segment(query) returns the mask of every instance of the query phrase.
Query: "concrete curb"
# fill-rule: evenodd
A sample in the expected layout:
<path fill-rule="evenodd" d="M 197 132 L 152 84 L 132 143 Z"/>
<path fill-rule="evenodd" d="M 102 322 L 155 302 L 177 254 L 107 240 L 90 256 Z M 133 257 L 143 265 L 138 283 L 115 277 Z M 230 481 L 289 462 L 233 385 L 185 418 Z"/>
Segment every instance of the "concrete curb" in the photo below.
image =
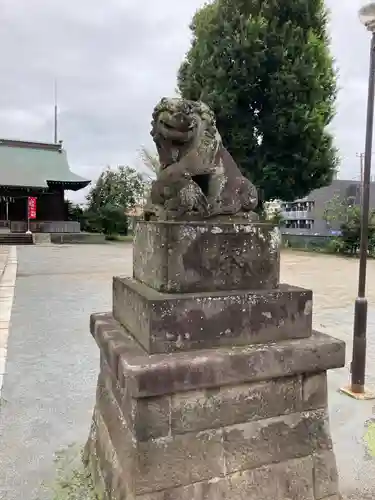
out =
<path fill-rule="evenodd" d="M 17 252 L 15 246 L 11 246 L 7 252 L 5 252 L 5 263 L 2 261 L 0 252 L 0 398 L 1 398 L 7 354 L 7 347 L 10 323 L 12 309 L 15 289 L 17 270 Z"/>

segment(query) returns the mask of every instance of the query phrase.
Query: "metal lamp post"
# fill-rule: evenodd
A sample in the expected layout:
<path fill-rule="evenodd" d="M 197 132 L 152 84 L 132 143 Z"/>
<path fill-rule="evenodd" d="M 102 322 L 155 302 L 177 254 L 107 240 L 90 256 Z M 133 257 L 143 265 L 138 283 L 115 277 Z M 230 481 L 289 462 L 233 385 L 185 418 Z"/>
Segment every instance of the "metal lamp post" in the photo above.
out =
<path fill-rule="evenodd" d="M 373 398 L 374 396 L 365 390 L 366 346 L 367 314 L 368 303 L 366 297 L 366 275 L 368 251 L 369 204 L 370 194 L 371 166 L 374 115 L 375 79 L 375 1 L 372 1 L 360 9 L 359 14 L 360 20 L 371 33 L 370 63 L 368 93 L 365 148 L 361 205 L 361 232 L 358 289 L 358 295 L 355 301 L 355 305 L 353 339 L 353 352 L 351 370 L 351 384 L 349 388 L 343 389 L 343 392 L 357 399 L 364 399 Z"/>

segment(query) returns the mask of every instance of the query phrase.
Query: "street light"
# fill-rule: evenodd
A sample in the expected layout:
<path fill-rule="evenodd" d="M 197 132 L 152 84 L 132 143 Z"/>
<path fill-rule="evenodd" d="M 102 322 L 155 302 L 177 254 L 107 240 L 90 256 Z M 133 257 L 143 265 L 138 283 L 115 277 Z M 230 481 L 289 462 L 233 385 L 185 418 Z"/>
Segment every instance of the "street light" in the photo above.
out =
<path fill-rule="evenodd" d="M 368 251 L 369 200 L 370 194 L 371 166 L 373 131 L 374 114 L 375 80 L 375 0 L 360 8 L 359 15 L 360 20 L 372 34 L 370 50 L 370 63 L 368 92 L 364 168 L 363 177 L 362 196 L 360 254 L 359 268 L 358 295 L 355 302 L 354 324 L 353 337 L 353 352 L 351 370 L 351 387 L 341 390 L 345 393 L 357 399 L 372 399 L 374 396 L 366 391 L 365 386 L 366 344 L 367 316 L 368 303 L 366 297 L 366 274 Z"/>

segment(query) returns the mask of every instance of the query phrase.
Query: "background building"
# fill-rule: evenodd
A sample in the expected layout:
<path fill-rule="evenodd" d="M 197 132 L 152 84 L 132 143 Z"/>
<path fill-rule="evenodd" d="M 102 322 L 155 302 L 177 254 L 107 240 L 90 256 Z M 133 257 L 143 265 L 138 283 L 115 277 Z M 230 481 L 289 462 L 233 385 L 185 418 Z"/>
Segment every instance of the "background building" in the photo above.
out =
<path fill-rule="evenodd" d="M 36 197 L 36 219 L 30 222 L 30 228 L 32 232 L 76 232 L 80 230 L 79 223 L 67 220 L 67 208 L 64 197 L 64 190 L 70 190 L 77 191 L 87 186 L 90 181 L 82 178 L 71 171 L 68 162 L 66 153 L 62 146 L 62 142 L 52 144 L 26 141 L 0 139 L 0 228 L 6 228 L 13 232 L 25 232 L 27 228 L 28 208 L 28 197 Z"/>
<path fill-rule="evenodd" d="M 335 179 L 331 185 L 312 191 L 307 197 L 293 202 L 283 202 L 282 215 L 284 219 L 284 223 L 283 234 L 296 234 L 319 235 L 326 236 L 333 233 L 331 232 L 340 228 L 330 228 L 324 219 L 324 214 L 327 207 L 327 203 L 335 197 L 338 197 L 342 200 L 349 200 L 354 204 L 360 205 L 361 201 L 361 182 L 354 180 L 343 180 Z M 375 209 L 375 182 L 371 182 L 370 205 L 372 209 Z"/>

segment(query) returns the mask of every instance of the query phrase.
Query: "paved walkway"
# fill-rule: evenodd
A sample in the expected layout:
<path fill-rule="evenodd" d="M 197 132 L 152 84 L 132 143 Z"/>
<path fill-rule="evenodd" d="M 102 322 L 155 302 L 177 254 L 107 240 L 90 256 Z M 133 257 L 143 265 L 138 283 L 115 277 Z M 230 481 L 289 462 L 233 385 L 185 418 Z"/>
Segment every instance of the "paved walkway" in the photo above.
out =
<path fill-rule="evenodd" d="M 0 406 L 1 404 L 2 389 L 7 355 L 7 346 L 9 331 L 9 327 L 13 302 L 15 286 L 17 266 L 17 254 L 16 247 L 0 246 Z"/>
<path fill-rule="evenodd" d="M 111 279 L 114 274 L 130 275 L 131 271 L 131 247 L 124 245 L 20 247 L 18 251 L 18 275 L 10 329 L 8 355 L 0 416 L 0 500 L 52 500 L 48 486 L 54 479 L 56 466 L 53 461 L 55 453 L 73 443 L 84 443 L 88 433 L 94 401 L 98 363 L 98 349 L 89 335 L 88 320 L 91 312 L 109 310 L 111 306 Z M 282 281 L 313 288 L 315 294 L 314 321 L 316 327 L 348 342 L 348 363 L 350 358 L 353 310 L 353 302 L 356 294 L 357 262 L 335 257 L 289 252 L 284 252 L 282 259 Z M 358 402 L 338 393 L 337 389 L 348 382 L 349 372 L 347 367 L 329 374 L 331 425 L 340 473 L 342 489 L 351 500 L 375 499 L 375 461 L 370 433 L 375 401 Z M 370 386 L 375 389 L 375 261 L 370 261 L 368 270 L 370 307 L 369 318 L 368 369 Z"/>
<path fill-rule="evenodd" d="M 106 311 L 111 309 L 111 279 L 114 274 L 129 274 L 131 270 L 131 248 L 124 245 L 79 245 L 71 246 L 18 247 L 18 276 L 8 344 L 8 357 L 3 389 L 3 401 L 0 411 L 0 500 L 51 500 L 50 484 L 54 480 L 56 469 L 54 458 L 56 452 L 74 443 L 84 443 L 88 434 L 94 401 L 99 361 L 98 350 L 89 333 L 89 315 L 94 311 Z"/>

